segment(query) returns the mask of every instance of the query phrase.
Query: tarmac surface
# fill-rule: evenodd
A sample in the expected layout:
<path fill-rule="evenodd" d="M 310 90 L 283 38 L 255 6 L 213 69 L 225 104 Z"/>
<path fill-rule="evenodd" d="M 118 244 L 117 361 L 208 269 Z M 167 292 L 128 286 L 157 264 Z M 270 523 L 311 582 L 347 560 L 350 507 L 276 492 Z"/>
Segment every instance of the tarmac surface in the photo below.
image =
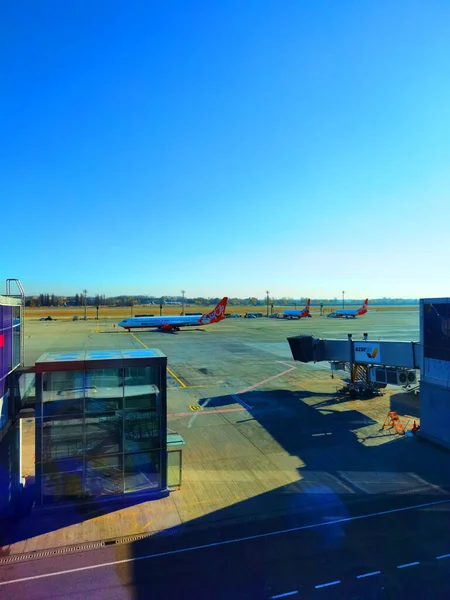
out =
<path fill-rule="evenodd" d="M 292 361 L 286 337 L 307 332 L 322 337 L 357 338 L 367 331 L 370 340 L 382 339 L 419 340 L 419 312 L 370 312 L 360 319 L 344 321 L 317 317 L 302 320 L 232 319 L 201 329 L 190 328 L 174 334 L 147 330 L 131 334 L 114 329 L 113 322 L 25 322 L 26 363 L 31 364 L 45 351 L 156 347 L 168 355 L 168 427 L 184 438 L 182 487 L 173 487 L 170 497 L 152 502 L 39 511 L 7 525 L 0 554 L 0 593 L 2 598 L 231 598 L 390 598 L 417 597 L 448 598 L 450 593 L 449 491 L 450 479 L 449 452 L 422 440 L 401 436 L 383 426 L 388 411 L 396 409 L 407 429 L 419 415 L 419 396 L 389 387 L 381 398 L 353 401 L 335 394 L 342 383 L 325 365 L 303 365 Z M 23 446 L 32 446 L 32 419 Z"/>

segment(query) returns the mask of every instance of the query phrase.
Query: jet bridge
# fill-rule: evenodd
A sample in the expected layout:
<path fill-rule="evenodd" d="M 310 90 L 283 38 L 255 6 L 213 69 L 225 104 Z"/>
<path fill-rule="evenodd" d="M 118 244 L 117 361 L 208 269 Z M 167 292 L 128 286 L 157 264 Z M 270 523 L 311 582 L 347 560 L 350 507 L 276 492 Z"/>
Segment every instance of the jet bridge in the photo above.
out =
<path fill-rule="evenodd" d="M 419 342 L 393 341 L 371 341 L 365 333 L 362 339 L 354 338 L 350 333 L 347 339 L 325 339 L 304 335 L 287 338 L 294 360 L 302 362 L 343 362 L 409 369 L 419 369 L 423 354 L 422 347 Z"/>
<path fill-rule="evenodd" d="M 348 371 L 350 375 L 350 383 L 340 391 L 353 394 L 357 392 L 375 392 L 389 384 L 409 387 L 417 383 L 416 369 L 420 368 L 423 354 L 421 344 L 417 342 L 369 340 L 368 334 L 363 334 L 363 339 L 355 339 L 350 333 L 346 339 L 325 339 L 304 335 L 287 338 L 294 360 L 306 363 L 328 361 L 334 371 Z"/>

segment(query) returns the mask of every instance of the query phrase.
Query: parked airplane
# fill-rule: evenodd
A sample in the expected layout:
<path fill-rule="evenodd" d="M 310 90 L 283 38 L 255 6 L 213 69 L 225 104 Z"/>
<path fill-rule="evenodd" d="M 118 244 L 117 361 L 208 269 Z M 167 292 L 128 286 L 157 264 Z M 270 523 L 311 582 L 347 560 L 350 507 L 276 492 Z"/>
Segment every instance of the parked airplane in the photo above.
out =
<path fill-rule="evenodd" d="M 282 313 L 282 318 L 298 318 L 298 319 L 311 316 L 309 311 L 310 307 L 310 299 L 308 299 L 305 308 L 300 310 L 284 310 Z"/>
<path fill-rule="evenodd" d="M 190 326 L 199 326 L 211 324 L 223 320 L 228 298 L 224 297 L 215 308 L 209 313 L 205 315 L 181 316 L 153 317 L 137 317 L 125 319 L 117 324 L 127 330 L 137 328 L 157 328 L 163 331 L 179 331 L 181 327 Z"/>
<path fill-rule="evenodd" d="M 366 314 L 368 305 L 368 299 L 366 299 L 362 307 L 358 309 L 339 309 L 335 311 L 328 314 L 327 317 L 336 318 L 354 318 Z"/>

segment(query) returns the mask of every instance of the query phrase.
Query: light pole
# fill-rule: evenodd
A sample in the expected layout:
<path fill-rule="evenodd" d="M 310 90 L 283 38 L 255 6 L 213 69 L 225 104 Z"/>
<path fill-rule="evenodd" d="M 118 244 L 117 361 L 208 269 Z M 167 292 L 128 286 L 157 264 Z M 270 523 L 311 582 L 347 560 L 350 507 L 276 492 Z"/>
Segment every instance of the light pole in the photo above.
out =
<path fill-rule="evenodd" d="M 87 310 L 86 306 L 87 300 L 87 289 L 85 289 L 83 290 L 84 298 L 84 320 L 87 320 Z"/>
<path fill-rule="evenodd" d="M 269 316 L 269 293 L 271 292 L 267 291 L 266 292 L 267 309 L 267 313 L 266 315 L 268 319 Z"/>
<path fill-rule="evenodd" d="M 342 291 L 342 307 L 344 310 L 345 302 L 344 298 L 345 292 L 345 291 Z"/>
<path fill-rule="evenodd" d="M 185 313 L 185 290 L 181 290 L 182 296 L 182 314 L 184 317 Z"/>

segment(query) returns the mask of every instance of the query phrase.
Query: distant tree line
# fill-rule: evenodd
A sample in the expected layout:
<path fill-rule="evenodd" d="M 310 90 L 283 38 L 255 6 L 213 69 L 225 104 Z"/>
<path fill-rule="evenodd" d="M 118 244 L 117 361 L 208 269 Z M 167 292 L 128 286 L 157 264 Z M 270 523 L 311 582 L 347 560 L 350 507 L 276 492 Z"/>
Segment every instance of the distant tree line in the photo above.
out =
<path fill-rule="evenodd" d="M 97 294 L 93 296 L 86 295 L 86 306 L 126 306 L 156 304 L 177 303 L 181 304 L 182 296 L 162 296 L 158 297 L 143 295 L 125 295 L 110 297 L 103 295 Z M 61 296 L 47 293 L 26 297 L 26 306 L 32 307 L 49 306 L 84 306 L 85 300 L 83 293 L 77 293 L 72 296 Z M 374 305 L 411 305 L 418 304 L 418 299 L 392 298 L 385 298 L 370 299 L 370 303 Z M 267 298 L 259 299 L 255 297 L 240 298 L 234 297 L 229 299 L 229 306 L 266 306 Z M 275 306 L 296 306 L 306 303 L 307 297 L 296 298 L 288 297 L 275 298 L 270 296 L 269 303 Z M 185 305 L 206 306 L 217 304 L 222 298 L 218 297 L 185 297 Z M 342 299 L 336 297 L 332 299 L 311 299 L 311 304 L 317 306 L 321 304 L 328 306 L 338 305 L 342 304 Z M 345 299 L 345 305 L 362 304 L 364 299 Z"/>

